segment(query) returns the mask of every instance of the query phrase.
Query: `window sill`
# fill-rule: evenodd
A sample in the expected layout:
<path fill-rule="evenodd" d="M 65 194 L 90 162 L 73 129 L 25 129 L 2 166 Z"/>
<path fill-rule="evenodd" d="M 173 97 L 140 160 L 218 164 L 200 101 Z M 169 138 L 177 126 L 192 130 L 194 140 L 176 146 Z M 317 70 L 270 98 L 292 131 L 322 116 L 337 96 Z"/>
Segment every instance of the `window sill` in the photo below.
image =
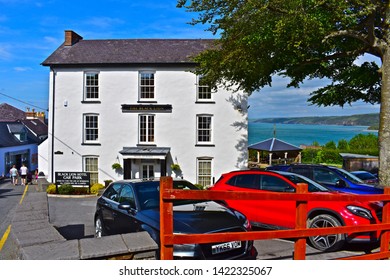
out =
<path fill-rule="evenodd" d="M 101 104 L 101 101 L 95 100 L 97 101 L 95 101 L 84 100 L 80 102 L 83 104 Z"/>
<path fill-rule="evenodd" d="M 196 147 L 215 147 L 215 144 L 201 144 L 199 143 L 194 146 Z"/>
<path fill-rule="evenodd" d="M 137 103 L 147 103 L 145 104 L 150 103 L 159 103 L 155 100 L 138 100 Z"/>
<path fill-rule="evenodd" d="M 216 104 L 216 102 L 214 101 L 199 101 L 199 100 L 194 103 L 196 104 Z"/>
<path fill-rule="evenodd" d="M 81 143 L 82 146 L 101 146 L 101 144 L 99 143 Z"/>

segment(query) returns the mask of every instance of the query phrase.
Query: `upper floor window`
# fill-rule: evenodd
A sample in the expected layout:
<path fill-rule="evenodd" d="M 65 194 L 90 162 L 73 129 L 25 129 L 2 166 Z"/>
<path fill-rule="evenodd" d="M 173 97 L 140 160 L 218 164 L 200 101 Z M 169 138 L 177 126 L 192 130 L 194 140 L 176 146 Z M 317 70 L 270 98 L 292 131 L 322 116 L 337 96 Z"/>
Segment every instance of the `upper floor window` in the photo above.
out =
<path fill-rule="evenodd" d="M 197 79 L 198 79 L 197 84 L 197 101 L 212 101 L 212 97 L 211 88 L 208 84 L 206 84 L 202 76 L 198 76 Z"/>
<path fill-rule="evenodd" d="M 140 72 L 140 77 L 139 86 L 140 84 L 139 93 L 139 100 L 142 101 L 150 101 L 155 99 L 155 73 L 153 72 Z"/>
<path fill-rule="evenodd" d="M 200 144 L 208 144 L 212 143 L 212 116 L 210 115 L 198 115 L 197 118 L 197 143 Z"/>
<path fill-rule="evenodd" d="M 139 118 L 139 143 L 145 144 L 150 143 L 154 143 L 155 141 L 154 136 L 155 120 L 155 116 L 153 115 L 140 115 Z"/>
<path fill-rule="evenodd" d="M 87 101 L 91 100 L 95 100 L 99 99 L 99 73 L 95 72 L 86 72 L 85 75 L 85 88 L 84 99 Z"/>
<path fill-rule="evenodd" d="M 96 114 L 85 114 L 84 117 L 84 143 L 97 143 L 98 141 L 99 132 L 98 119 L 98 115 Z"/>

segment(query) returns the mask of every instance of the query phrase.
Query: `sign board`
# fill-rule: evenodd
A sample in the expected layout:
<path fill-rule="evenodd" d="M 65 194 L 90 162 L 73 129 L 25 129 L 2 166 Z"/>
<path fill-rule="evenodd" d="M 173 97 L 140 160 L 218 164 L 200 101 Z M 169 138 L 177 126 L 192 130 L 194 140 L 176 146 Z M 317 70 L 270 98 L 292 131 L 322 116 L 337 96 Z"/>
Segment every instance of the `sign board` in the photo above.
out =
<path fill-rule="evenodd" d="M 88 172 L 55 172 L 55 177 L 56 185 L 70 184 L 71 185 L 82 185 L 89 186 L 90 184 L 90 173 Z"/>

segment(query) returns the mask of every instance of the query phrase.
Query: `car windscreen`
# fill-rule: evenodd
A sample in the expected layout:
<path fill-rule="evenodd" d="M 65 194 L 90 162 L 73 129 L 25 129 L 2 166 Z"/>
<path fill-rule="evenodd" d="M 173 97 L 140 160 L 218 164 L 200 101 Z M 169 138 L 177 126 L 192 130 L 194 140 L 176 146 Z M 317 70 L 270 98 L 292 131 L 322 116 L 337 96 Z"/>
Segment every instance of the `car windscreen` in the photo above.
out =
<path fill-rule="evenodd" d="M 338 171 L 340 175 L 349 180 L 353 182 L 354 183 L 360 184 L 364 184 L 364 182 L 356 176 L 343 169 L 339 168 L 336 168 L 337 172 Z"/>

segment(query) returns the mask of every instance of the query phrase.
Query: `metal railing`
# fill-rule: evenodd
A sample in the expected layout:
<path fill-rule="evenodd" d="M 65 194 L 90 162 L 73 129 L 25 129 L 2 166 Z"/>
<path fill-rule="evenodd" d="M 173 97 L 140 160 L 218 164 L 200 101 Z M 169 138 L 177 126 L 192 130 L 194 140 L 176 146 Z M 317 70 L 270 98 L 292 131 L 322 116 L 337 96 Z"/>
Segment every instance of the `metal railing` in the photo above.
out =
<path fill-rule="evenodd" d="M 244 240 L 258 240 L 282 238 L 287 238 L 295 240 L 293 260 L 304 260 L 306 257 L 306 239 L 310 236 L 320 236 L 333 234 L 348 233 L 369 232 L 374 231 L 381 232 L 380 239 L 380 251 L 341 259 L 361 259 L 365 260 L 382 259 L 390 259 L 390 188 L 385 188 L 384 194 L 372 195 L 359 195 L 351 194 L 329 195 L 309 193 L 307 184 L 301 183 L 297 184 L 297 188 L 296 193 L 266 193 L 215 191 L 179 190 L 173 188 L 173 179 L 170 177 L 162 177 L 160 180 L 160 239 L 161 243 L 160 254 L 160 258 L 164 260 L 169 260 L 173 259 L 173 244 L 195 244 L 221 242 Z M 295 229 L 288 230 L 233 232 L 216 233 L 206 234 L 173 234 L 173 201 L 182 199 L 201 200 L 275 200 L 296 201 L 296 224 Z M 383 206 L 382 223 L 378 224 L 374 224 L 353 226 L 345 226 L 326 228 L 307 228 L 306 224 L 307 216 L 307 201 L 383 201 Z"/>

